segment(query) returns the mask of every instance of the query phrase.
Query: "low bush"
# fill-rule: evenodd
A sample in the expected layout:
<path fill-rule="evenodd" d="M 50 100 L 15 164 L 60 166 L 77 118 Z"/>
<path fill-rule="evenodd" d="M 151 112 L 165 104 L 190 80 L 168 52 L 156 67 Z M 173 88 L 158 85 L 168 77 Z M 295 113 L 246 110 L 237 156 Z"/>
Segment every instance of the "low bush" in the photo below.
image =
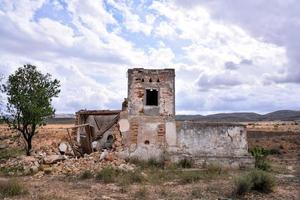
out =
<path fill-rule="evenodd" d="M 122 185 L 126 185 L 136 183 L 141 183 L 143 180 L 143 178 L 141 174 L 137 171 L 131 171 L 125 172 L 121 171 L 123 172 L 119 172 L 118 176 L 117 179 L 118 177 L 118 182 Z"/>
<path fill-rule="evenodd" d="M 147 162 L 146 160 L 146 164 L 148 167 L 157 168 L 164 168 L 164 160 L 159 160 L 152 158 L 150 158 Z"/>
<path fill-rule="evenodd" d="M 19 165 L 15 165 L 17 166 L 4 167 L 0 167 L 0 175 L 8 176 L 15 175 L 19 173 L 22 173 L 24 171 L 23 166 Z"/>
<path fill-rule="evenodd" d="M 219 175 L 224 171 L 220 165 L 212 164 L 210 165 L 209 165 L 205 168 L 207 168 L 207 173 L 208 171 L 207 175 Z"/>
<path fill-rule="evenodd" d="M 249 175 L 252 181 L 252 189 L 261 192 L 268 193 L 272 191 L 275 185 L 275 179 L 269 174 L 263 171 L 259 170 L 251 171 Z"/>
<path fill-rule="evenodd" d="M 177 163 L 178 168 L 179 167 L 184 168 L 191 168 L 192 166 L 192 160 L 190 159 L 185 158 L 181 160 Z"/>
<path fill-rule="evenodd" d="M 264 171 L 270 171 L 271 169 L 271 165 L 269 164 L 270 163 L 264 160 L 263 160 L 259 162 L 258 162 L 256 166 L 256 168 L 257 168 Z"/>
<path fill-rule="evenodd" d="M 235 189 L 234 193 L 237 195 L 242 195 L 246 193 L 250 192 L 250 191 L 252 188 L 252 181 L 249 176 L 242 176 L 235 180 Z"/>
<path fill-rule="evenodd" d="M 195 182 L 201 179 L 202 178 L 203 178 L 202 174 L 197 171 L 187 171 L 185 172 L 181 172 L 183 173 L 179 174 L 180 181 L 182 184 L 186 184 Z"/>
<path fill-rule="evenodd" d="M 23 154 L 23 149 L 19 148 L 8 148 L 0 150 L 0 160 L 7 160 L 7 159 L 19 156 Z"/>
<path fill-rule="evenodd" d="M 93 173 L 91 171 L 87 170 L 83 172 L 82 172 L 79 177 L 80 179 L 85 180 L 83 179 L 88 179 L 93 178 Z"/>
<path fill-rule="evenodd" d="M 152 158 L 151 158 L 148 160 L 141 160 L 137 158 L 131 158 L 127 161 L 129 162 L 136 165 L 137 166 L 141 167 L 142 169 L 151 168 L 162 168 L 166 167 L 164 165 L 164 161 L 163 159 L 159 160 Z"/>
<path fill-rule="evenodd" d="M 105 183 L 111 183 L 115 181 L 115 177 L 117 176 L 118 172 L 118 171 L 110 167 L 106 167 L 108 168 L 104 168 L 96 174 L 96 180 L 101 181 Z"/>
<path fill-rule="evenodd" d="M 270 164 L 266 161 L 266 157 L 270 154 L 270 151 L 265 149 L 262 147 L 257 146 L 250 150 L 250 152 L 255 159 L 255 167 L 262 170 L 266 171 L 270 170 L 271 167 Z"/>
<path fill-rule="evenodd" d="M 138 171 L 123 171 L 116 169 L 110 168 L 112 167 L 106 167 L 108 168 L 104 168 L 96 174 L 96 180 L 101 181 L 105 183 L 109 183 L 116 182 L 120 184 L 121 186 L 123 185 L 127 185 L 135 183 L 141 183 L 143 180 L 143 178 L 140 172 Z"/>
<path fill-rule="evenodd" d="M 21 184 L 19 184 L 16 180 L 12 179 L 14 180 L 6 180 L 0 181 L 0 197 L 9 197 L 16 196 L 21 194 L 26 193 L 26 191 Z"/>
<path fill-rule="evenodd" d="M 271 175 L 264 171 L 260 170 L 253 170 L 247 174 L 236 179 L 235 183 L 235 187 L 234 194 L 237 195 L 242 195 L 246 193 L 254 190 L 259 192 L 268 193 L 272 191 L 275 185 L 275 181 L 273 177 Z"/>

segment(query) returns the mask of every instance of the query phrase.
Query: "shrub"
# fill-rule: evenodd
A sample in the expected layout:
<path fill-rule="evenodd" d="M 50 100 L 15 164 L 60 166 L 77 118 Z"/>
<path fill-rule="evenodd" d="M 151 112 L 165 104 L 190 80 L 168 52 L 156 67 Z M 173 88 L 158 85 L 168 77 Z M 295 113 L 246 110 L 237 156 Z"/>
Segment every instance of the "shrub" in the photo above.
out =
<path fill-rule="evenodd" d="M 257 168 L 264 171 L 270 171 L 271 167 L 271 166 L 267 161 L 263 160 L 259 162 L 258 161 L 256 168 Z"/>
<path fill-rule="evenodd" d="M 159 160 L 152 158 L 151 158 L 147 161 L 146 162 L 146 163 L 148 167 L 157 168 L 164 168 L 164 160 Z"/>
<path fill-rule="evenodd" d="M 261 192 L 268 193 L 272 191 L 275 185 L 275 181 L 273 177 L 269 176 L 271 175 L 263 171 L 259 170 L 256 170 L 251 172 L 250 173 L 249 175 L 252 181 L 252 189 Z"/>
<path fill-rule="evenodd" d="M 125 175 L 126 175 L 125 178 L 126 176 L 128 181 L 129 179 L 129 183 L 140 183 L 144 180 L 143 179 L 142 175 L 138 172 L 134 171 L 129 171 L 131 172 L 126 172 Z"/>
<path fill-rule="evenodd" d="M 271 152 L 267 150 L 262 147 L 257 146 L 255 147 L 254 148 L 250 150 L 250 152 L 255 159 L 255 167 L 259 169 L 264 170 L 266 171 L 270 169 L 272 167 L 266 162 L 266 158 L 270 153 Z"/>
<path fill-rule="evenodd" d="M 158 160 L 154 158 L 150 158 L 149 160 L 143 160 L 136 158 L 131 158 L 127 161 L 129 162 L 144 169 L 147 168 L 164 168 L 164 160 L 162 159 Z"/>
<path fill-rule="evenodd" d="M 83 180 L 85 179 L 89 179 L 93 177 L 93 175 L 91 171 L 87 170 L 81 173 L 79 178 Z"/>
<path fill-rule="evenodd" d="M 9 176 L 18 174 L 19 172 L 22 173 L 24 171 L 23 166 L 19 165 L 15 165 L 17 166 L 4 167 L 0 167 L 0 175 L 2 175 Z"/>
<path fill-rule="evenodd" d="M 25 193 L 26 191 L 21 184 L 19 184 L 16 180 L 12 179 L 14 180 L 4 181 L 0 181 L 0 197 L 10 197 L 19 195 Z"/>
<path fill-rule="evenodd" d="M 237 195 L 242 195 L 249 192 L 251 190 L 252 186 L 252 182 L 249 176 L 243 176 L 235 180 L 235 189 L 234 193 Z"/>
<path fill-rule="evenodd" d="M 250 152 L 252 155 L 253 156 L 256 158 L 262 158 L 267 156 L 268 154 L 269 156 L 269 151 L 263 148 L 264 147 L 255 146 L 254 148 L 250 150 Z"/>
<path fill-rule="evenodd" d="M 118 171 L 110 167 L 106 167 L 108 168 L 104 168 L 96 174 L 96 180 L 101 181 L 105 183 L 111 183 L 115 181 L 115 177 L 116 175 L 117 177 Z"/>
<path fill-rule="evenodd" d="M 181 172 L 183 173 L 180 175 L 180 182 L 184 184 L 191 183 L 195 182 L 201 179 L 202 178 L 202 174 L 197 171 L 189 171 L 185 172 Z"/>
<path fill-rule="evenodd" d="M 23 151 L 22 153 L 23 150 L 20 148 L 8 148 L 0 150 L 0 160 L 6 160 L 13 157 L 19 157 L 17 156 L 22 155 Z"/>
<path fill-rule="evenodd" d="M 185 158 L 181 160 L 176 164 L 180 167 L 183 168 L 191 168 L 192 166 L 192 160 L 190 159 Z"/>
<path fill-rule="evenodd" d="M 216 175 L 216 174 L 220 175 L 222 172 L 222 167 L 218 165 L 214 164 L 209 165 L 207 167 L 208 175 Z"/>
<path fill-rule="evenodd" d="M 129 171 L 127 172 L 120 172 L 118 176 L 118 180 L 121 185 L 126 185 L 136 183 L 141 183 L 143 181 L 143 177 L 142 176 L 139 172 L 135 171 Z"/>
<path fill-rule="evenodd" d="M 271 175 L 266 172 L 261 170 L 253 170 L 247 174 L 238 178 L 235 182 L 235 187 L 234 194 L 238 195 L 242 195 L 253 190 L 260 192 L 268 193 L 272 191 L 275 185 L 275 181 L 273 177 L 269 176 Z"/>

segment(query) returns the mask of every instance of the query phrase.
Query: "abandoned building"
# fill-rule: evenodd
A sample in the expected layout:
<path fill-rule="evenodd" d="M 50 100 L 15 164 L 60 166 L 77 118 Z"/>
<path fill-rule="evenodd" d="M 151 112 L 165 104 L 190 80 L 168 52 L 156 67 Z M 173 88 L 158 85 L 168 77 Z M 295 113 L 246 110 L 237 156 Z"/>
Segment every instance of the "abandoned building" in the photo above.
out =
<path fill-rule="evenodd" d="M 117 155 L 124 158 L 153 159 L 163 159 L 170 162 L 176 162 L 182 159 L 188 159 L 192 160 L 195 166 L 201 166 L 209 164 L 220 164 L 224 166 L 235 167 L 244 167 L 253 165 L 253 158 L 248 154 L 247 134 L 244 125 L 229 123 L 209 123 L 185 121 L 183 122 L 176 122 L 175 117 L 175 73 L 174 69 L 151 69 L 135 68 L 128 70 L 128 96 L 124 101 L 122 105 L 122 110 L 81 110 L 76 113 L 76 125 L 72 135 L 76 140 L 77 151 L 82 154 L 105 149 L 110 149 L 116 152 Z"/>

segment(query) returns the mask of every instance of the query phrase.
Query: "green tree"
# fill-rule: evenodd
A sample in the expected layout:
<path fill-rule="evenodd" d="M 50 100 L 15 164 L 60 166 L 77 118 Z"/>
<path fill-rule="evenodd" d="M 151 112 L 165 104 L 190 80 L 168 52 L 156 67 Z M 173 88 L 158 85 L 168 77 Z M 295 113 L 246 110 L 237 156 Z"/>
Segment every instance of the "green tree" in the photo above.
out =
<path fill-rule="evenodd" d="M 2 84 L 3 77 L 0 73 L 0 93 L 1 91 L 0 96 L 0 114 L 1 116 L 2 106 L 2 91 L 3 93 Z"/>
<path fill-rule="evenodd" d="M 3 121 L 3 109 L 4 111 L 3 106 L 3 97 L 2 92 L 3 94 L 3 89 L 2 82 L 4 78 L 2 74 L 0 74 L 0 123 L 4 122 Z"/>
<path fill-rule="evenodd" d="M 7 110 L 10 115 L 6 120 L 6 121 L 10 127 L 20 132 L 26 142 L 25 149 L 26 147 L 26 154 L 29 156 L 32 148 L 32 139 L 35 134 L 37 134 L 37 128 L 46 124 L 46 119 L 51 116 L 55 113 L 55 111 L 51 104 L 52 98 L 57 97 L 60 91 L 59 89 L 60 85 L 59 81 L 56 79 L 52 80 L 50 73 L 45 75 L 38 71 L 36 66 L 28 64 L 17 69 L 14 74 L 11 74 L 8 78 L 7 84 L 2 86 L 6 94 L 8 99 Z"/>

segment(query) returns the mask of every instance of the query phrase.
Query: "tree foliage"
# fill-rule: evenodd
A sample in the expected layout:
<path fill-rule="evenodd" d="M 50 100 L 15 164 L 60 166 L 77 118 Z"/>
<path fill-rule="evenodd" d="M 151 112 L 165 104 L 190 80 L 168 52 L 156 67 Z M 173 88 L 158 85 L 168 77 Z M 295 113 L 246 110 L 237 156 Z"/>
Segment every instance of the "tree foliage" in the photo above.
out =
<path fill-rule="evenodd" d="M 6 120 L 10 127 L 19 131 L 23 136 L 26 142 L 26 152 L 29 156 L 32 146 L 31 144 L 32 138 L 37 132 L 38 126 L 46 125 L 46 120 L 48 117 L 53 115 L 55 111 L 51 104 L 52 98 L 57 96 L 61 90 L 59 90 L 60 84 L 57 79 L 52 80 L 50 73 L 45 75 L 38 71 L 36 66 L 28 64 L 22 67 L 18 68 L 15 73 L 10 75 L 8 78 L 7 84 L 3 86 L 4 92 L 6 92 L 8 102 L 7 105 L 7 110 L 10 115 Z"/>
<path fill-rule="evenodd" d="M 2 84 L 1 84 L 3 80 L 3 77 L 1 73 L 0 76 L 0 123 L 2 120 L 2 116 L 3 104 L 2 100 L 3 102 L 2 95 L 3 89 L 2 88 Z"/>

